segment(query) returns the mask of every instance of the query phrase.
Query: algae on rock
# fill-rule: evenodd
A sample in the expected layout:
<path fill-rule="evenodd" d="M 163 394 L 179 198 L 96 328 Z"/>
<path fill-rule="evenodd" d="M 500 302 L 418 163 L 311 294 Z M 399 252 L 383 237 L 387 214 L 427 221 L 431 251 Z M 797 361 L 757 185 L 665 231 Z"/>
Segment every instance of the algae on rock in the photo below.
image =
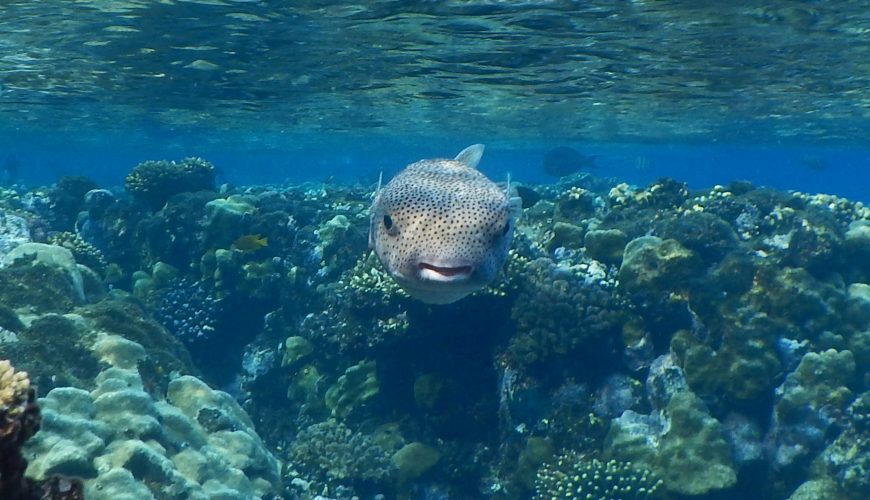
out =
<path fill-rule="evenodd" d="M 625 412 L 623 416 L 614 420 L 607 438 L 606 448 L 615 459 L 631 462 L 638 466 L 652 471 L 662 479 L 666 490 L 682 495 L 701 495 L 723 490 L 736 484 L 737 478 L 730 449 L 722 425 L 714 418 L 710 416 L 700 399 L 691 392 L 685 391 L 673 395 L 663 412 L 664 424 L 651 417 L 637 419 L 635 412 Z M 665 430 L 656 436 L 656 424 Z M 646 422 L 643 426 L 636 424 Z"/>

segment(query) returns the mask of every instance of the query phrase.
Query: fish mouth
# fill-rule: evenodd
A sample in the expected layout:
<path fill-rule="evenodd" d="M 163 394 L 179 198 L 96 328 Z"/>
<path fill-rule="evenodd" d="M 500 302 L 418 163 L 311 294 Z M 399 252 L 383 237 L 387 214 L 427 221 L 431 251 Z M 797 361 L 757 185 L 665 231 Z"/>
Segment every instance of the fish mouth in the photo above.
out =
<path fill-rule="evenodd" d="M 420 277 L 426 279 L 434 281 L 460 281 L 468 279 L 471 275 L 473 270 L 472 266 L 462 266 L 450 267 L 438 266 L 424 262 L 420 262 L 418 266 Z"/>

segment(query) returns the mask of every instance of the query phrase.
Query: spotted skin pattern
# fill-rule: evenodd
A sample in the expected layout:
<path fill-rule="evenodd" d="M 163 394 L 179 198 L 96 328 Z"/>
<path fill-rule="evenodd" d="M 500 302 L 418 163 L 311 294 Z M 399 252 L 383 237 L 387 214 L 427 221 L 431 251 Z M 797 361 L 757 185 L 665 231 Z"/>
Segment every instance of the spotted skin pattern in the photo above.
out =
<path fill-rule="evenodd" d="M 426 303 L 443 304 L 454 302 L 492 282 L 498 275 L 505 261 L 513 234 L 516 209 L 503 188 L 499 187 L 475 168 L 483 151 L 483 145 L 474 145 L 461 152 L 456 159 L 438 159 L 422 160 L 408 166 L 377 193 L 371 209 L 369 241 L 384 267 L 402 288 L 412 296 Z"/>

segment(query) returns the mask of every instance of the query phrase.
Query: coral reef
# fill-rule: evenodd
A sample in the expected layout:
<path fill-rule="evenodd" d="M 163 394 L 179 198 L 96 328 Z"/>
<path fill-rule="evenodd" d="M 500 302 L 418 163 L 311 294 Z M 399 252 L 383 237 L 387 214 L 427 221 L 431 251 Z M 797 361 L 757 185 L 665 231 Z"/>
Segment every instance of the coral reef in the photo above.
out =
<path fill-rule="evenodd" d="M 4 255 L 20 244 L 30 242 L 31 238 L 30 229 L 26 220 L 20 216 L 5 210 L 0 210 L 0 255 Z"/>
<path fill-rule="evenodd" d="M 154 210 L 160 209 L 172 196 L 180 193 L 214 189 L 215 177 L 215 170 L 212 164 L 202 158 L 188 157 L 178 162 L 172 161 L 145 161 L 135 166 L 125 179 L 125 189 L 136 199 L 145 203 Z"/>
<path fill-rule="evenodd" d="M 556 356 L 573 354 L 582 349 L 590 349 L 598 355 L 607 355 L 612 348 L 609 344 L 620 337 L 621 323 L 630 315 L 620 297 L 610 292 L 616 283 L 609 270 L 594 261 L 571 265 L 559 265 L 547 259 L 537 259 L 528 263 L 523 271 L 523 283 L 511 314 L 518 328 L 524 335 L 513 338 L 507 354 L 513 365 L 539 364 Z"/>
<path fill-rule="evenodd" d="M 769 438 L 773 450 L 771 460 L 774 467 L 784 469 L 807 467 L 811 459 L 823 449 L 826 437 L 834 427 L 845 423 L 847 408 L 855 396 L 848 387 L 854 376 L 855 368 L 854 358 L 851 352 L 830 349 L 820 353 L 810 352 L 804 355 L 796 369 L 788 375 L 782 385 L 778 388 Z"/>
<path fill-rule="evenodd" d="M 161 294 L 157 308 L 156 315 L 161 324 L 184 342 L 189 343 L 199 340 L 207 340 L 209 336 L 214 334 L 221 309 L 221 303 L 214 290 L 209 290 L 206 284 L 200 281 L 193 281 L 189 278 L 176 278 L 168 281 Z"/>
<path fill-rule="evenodd" d="M 50 202 L 47 213 L 52 229 L 58 231 L 72 231 L 78 220 L 80 212 L 85 208 L 85 197 L 87 193 L 99 187 L 95 181 L 83 176 L 67 176 L 59 179 L 57 183 L 48 191 L 47 195 Z"/>
<path fill-rule="evenodd" d="M 690 392 L 677 392 L 670 400 L 660 416 L 644 418 L 632 412 L 627 412 L 613 421 L 605 446 L 617 459 L 629 461 L 642 468 L 656 471 L 660 474 L 665 490 L 684 495 L 700 495 L 733 487 L 737 480 L 730 449 L 721 424 L 707 412 L 700 400 Z"/>
<path fill-rule="evenodd" d="M 100 250 L 86 241 L 78 234 L 70 232 L 62 232 L 52 235 L 48 240 L 51 245 L 62 247 L 67 249 L 71 252 L 77 263 L 87 266 L 95 270 L 103 269 L 106 265 L 105 258 Z"/>
<path fill-rule="evenodd" d="M 27 440 L 34 436 L 40 428 L 41 420 L 40 410 L 35 401 L 35 391 L 31 386 L 26 372 L 16 371 L 8 360 L 0 360 L 0 497 L 7 500 L 80 500 L 84 499 L 82 484 L 77 480 L 54 476 L 38 481 L 25 477 L 25 471 L 28 465 L 22 454 L 22 448 Z"/>
<path fill-rule="evenodd" d="M 370 483 L 375 487 L 388 488 L 397 474 L 396 467 L 391 460 L 389 450 L 385 449 L 370 436 L 354 431 L 334 419 L 330 419 L 309 426 L 298 433 L 288 454 L 288 462 L 294 470 L 293 475 L 305 481 L 316 481 L 322 484 L 349 485 L 356 483 Z M 312 485 L 304 484 L 304 490 L 312 489 Z"/>
<path fill-rule="evenodd" d="M 347 368 L 334 385 L 327 390 L 325 396 L 325 402 L 333 417 L 345 418 L 358 406 L 362 405 L 377 395 L 379 391 L 376 362 L 372 361 L 363 361 L 356 365 Z"/>
<path fill-rule="evenodd" d="M 30 459 L 28 475 L 39 480 L 53 474 L 68 474 L 84 478 L 86 497 L 96 500 L 134 494 L 141 498 L 160 498 L 168 494 L 190 498 L 261 498 L 275 489 L 279 476 L 279 465 L 254 432 L 252 422 L 228 395 L 211 389 L 195 377 L 183 376 L 169 382 L 166 401 L 156 401 L 145 390 L 137 366 L 146 353 L 141 345 L 117 336 L 105 335 L 95 344 L 94 350 L 109 367 L 96 376 L 96 387 L 91 391 L 69 387 L 52 389 L 40 402 L 43 408 L 43 431 L 27 445 L 26 452 Z"/>
<path fill-rule="evenodd" d="M 658 498 L 662 482 L 651 472 L 634 467 L 631 463 L 612 460 L 605 462 L 595 459 L 588 459 L 573 453 L 557 456 L 552 462 L 547 463 L 538 471 L 535 486 L 535 500 L 556 500 L 580 498 L 602 498 L 626 500 L 636 500 Z"/>
<path fill-rule="evenodd" d="M 446 307 L 432 307 L 407 297 L 366 250 L 372 185 L 338 185 L 330 182 L 214 188 L 214 167 L 200 159 L 140 163 L 127 178 L 128 198 L 79 179 L 67 179 L 53 187 L 0 194 L 0 350 L 43 391 L 44 429 L 29 442 L 30 476 L 39 479 L 56 472 L 80 475 L 95 498 L 130 495 L 140 498 L 256 498 L 279 494 L 294 500 L 369 498 L 488 498 L 493 499 L 597 497 L 634 498 L 830 498 L 836 500 L 868 497 L 868 388 L 870 370 L 870 207 L 838 197 L 762 190 L 742 181 L 695 192 L 668 178 L 640 188 L 580 172 L 544 186 L 524 186 L 526 203 L 502 276 L 492 286 Z M 287 460 L 280 471 L 269 449 Z"/>

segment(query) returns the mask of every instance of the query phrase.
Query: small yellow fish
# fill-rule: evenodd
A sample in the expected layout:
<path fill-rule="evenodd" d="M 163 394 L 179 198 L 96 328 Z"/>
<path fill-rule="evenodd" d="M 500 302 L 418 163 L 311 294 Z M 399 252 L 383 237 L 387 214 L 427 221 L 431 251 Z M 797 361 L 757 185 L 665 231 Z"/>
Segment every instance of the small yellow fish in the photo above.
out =
<path fill-rule="evenodd" d="M 268 238 L 258 234 L 247 234 L 249 235 L 244 235 L 235 240 L 232 244 L 232 248 L 244 252 L 254 252 L 268 246 Z"/>

